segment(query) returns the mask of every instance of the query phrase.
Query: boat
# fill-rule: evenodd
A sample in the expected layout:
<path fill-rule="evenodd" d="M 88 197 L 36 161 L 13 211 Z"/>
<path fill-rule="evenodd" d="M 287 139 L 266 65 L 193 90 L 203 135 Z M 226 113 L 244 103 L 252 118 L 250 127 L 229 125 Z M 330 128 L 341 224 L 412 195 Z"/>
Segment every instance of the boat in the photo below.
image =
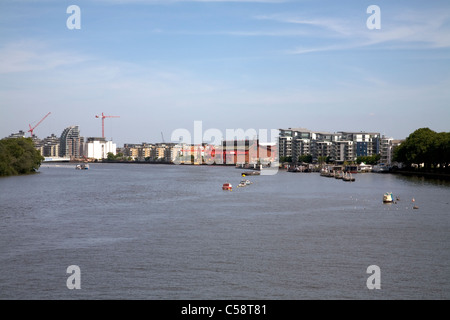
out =
<path fill-rule="evenodd" d="M 346 172 L 353 173 L 357 173 L 358 171 L 358 166 L 354 165 L 346 165 L 344 171 Z"/>
<path fill-rule="evenodd" d="M 239 187 L 244 187 L 248 185 L 244 182 L 246 181 L 242 181 L 236 186 Z"/>
<path fill-rule="evenodd" d="M 342 179 L 344 180 L 342 181 L 351 182 L 355 181 L 355 179 L 352 175 L 352 174 L 347 172 L 347 173 L 344 174 Z"/>
<path fill-rule="evenodd" d="M 77 164 L 76 167 L 77 170 L 87 170 L 89 169 L 89 165 L 87 164 Z"/>
<path fill-rule="evenodd" d="M 247 171 L 249 172 L 244 172 L 240 175 L 242 175 L 242 177 L 249 176 L 258 175 L 262 174 L 258 171 Z"/>
<path fill-rule="evenodd" d="M 335 174 L 333 170 L 327 168 L 323 168 L 320 173 L 321 176 L 326 177 L 335 177 Z"/>
<path fill-rule="evenodd" d="M 224 183 L 222 189 L 226 191 L 232 191 L 232 185 L 229 183 Z"/>
<path fill-rule="evenodd" d="M 390 192 L 386 192 L 383 196 L 383 203 L 392 203 L 394 202 L 392 193 Z"/>
<path fill-rule="evenodd" d="M 388 167 L 387 165 L 382 163 L 383 164 L 379 164 L 374 166 L 373 165 L 372 172 L 379 173 L 386 173 L 390 171 L 389 165 Z"/>
<path fill-rule="evenodd" d="M 241 180 L 238 186 L 239 187 L 244 187 L 251 184 L 253 183 L 249 180 Z"/>
<path fill-rule="evenodd" d="M 310 172 L 309 166 L 307 165 L 300 165 L 298 166 L 294 166 L 289 168 L 288 171 L 289 172 L 297 173 L 302 172 L 300 173 Z"/>
<path fill-rule="evenodd" d="M 344 175 L 342 171 L 339 171 L 335 172 L 335 179 L 343 179 Z"/>

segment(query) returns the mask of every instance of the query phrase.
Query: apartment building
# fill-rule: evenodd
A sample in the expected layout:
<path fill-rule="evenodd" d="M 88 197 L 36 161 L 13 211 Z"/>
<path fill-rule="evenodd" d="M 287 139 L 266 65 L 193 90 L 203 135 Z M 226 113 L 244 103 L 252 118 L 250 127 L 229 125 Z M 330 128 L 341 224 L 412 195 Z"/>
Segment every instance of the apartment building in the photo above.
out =
<path fill-rule="evenodd" d="M 60 153 L 60 139 L 55 134 L 51 134 L 53 135 L 46 137 L 43 141 L 43 151 L 42 155 L 45 157 L 58 157 Z"/>
<path fill-rule="evenodd" d="M 328 157 L 332 160 L 341 163 L 348 161 L 356 161 L 358 156 L 369 156 L 380 153 L 380 133 L 358 132 L 348 132 L 342 131 L 337 133 L 319 132 L 312 131 L 304 128 L 291 128 L 287 129 L 280 129 L 279 144 L 279 157 L 291 157 L 294 161 L 303 155 L 311 155 L 316 162 L 320 157 Z"/>
<path fill-rule="evenodd" d="M 60 157 L 75 158 L 79 158 L 83 154 L 83 150 L 82 145 L 84 139 L 80 137 L 79 126 L 71 126 L 64 129 L 61 135 L 60 140 Z"/>

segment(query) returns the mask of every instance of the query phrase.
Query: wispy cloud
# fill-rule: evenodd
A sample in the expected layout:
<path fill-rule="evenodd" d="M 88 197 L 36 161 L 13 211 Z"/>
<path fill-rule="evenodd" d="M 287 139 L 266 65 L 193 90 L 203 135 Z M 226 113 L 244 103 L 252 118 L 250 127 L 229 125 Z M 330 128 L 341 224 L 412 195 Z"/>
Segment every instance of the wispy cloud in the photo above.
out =
<path fill-rule="evenodd" d="M 383 43 L 395 43 L 398 45 L 420 46 L 423 48 L 446 48 L 450 47 L 450 13 L 411 13 L 407 15 L 403 14 L 398 16 L 391 24 L 387 24 L 382 28 L 381 32 L 365 32 L 369 45 Z"/>
<path fill-rule="evenodd" d="M 107 2 L 121 4 L 139 3 L 146 4 L 165 4 L 169 3 L 196 2 L 215 3 L 213 2 L 220 3 L 226 2 L 235 3 L 282 3 L 289 2 L 292 0 L 94 0 L 100 2 Z"/>
<path fill-rule="evenodd" d="M 163 33 L 173 35 L 183 35 L 216 36 L 225 36 L 248 37 L 285 37 L 304 36 L 308 35 L 308 32 L 300 30 L 288 29 L 290 30 L 214 30 L 210 31 L 204 30 L 189 31 L 185 30 L 179 31 L 166 31 L 161 29 L 157 29 L 152 31 L 152 33 L 157 34 Z"/>
<path fill-rule="evenodd" d="M 336 34 L 347 35 L 351 35 L 351 27 L 347 21 L 341 20 L 335 18 L 313 17 L 302 17 L 291 15 L 273 14 L 269 15 L 256 16 L 255 19 L 264 20 L 269 20 L 283 23 L 315 27 L 318 28 L 317 31 L 324 30 L 330 30 L 334 32 L 334 37 Z"/>
<path fill-rule="evenodd" d="M 49 50 L 48 46 L 43 42 L 32 40 L 24 40 L 16 42 L 9 43 L 0 48 L 0 74 L 22 72 L 37 71 L 41 71 L 53 69 L 63 66 L 72 65 L 89 60 L 86 56 L 78 55 L 69 52 Z"/>
<path fill-rule="evenodd" d="M 322 45 L 306 47 L 299 47 L 285 51 L 290 54 L 302 54 L 316 52 L 346 50 L 372 46 L 382 46 L 387 49 L 423 49 L 450 48 L 450 13 L 446 12 L 411 12 L 394 15 L 390 20 L 382 19 L 382 30 L 367 30 L 364 19 L 349 19 L 343 20 L 335 18 L 323 18 L 304 15 L 300 16 L 289 14 L 276 14 L 254 17 L 261 20 L 269 20 L 291 25 L 296 25 L 303 31 L 308 30 L 307 37 L 325 41 L 329 45 Z"/>

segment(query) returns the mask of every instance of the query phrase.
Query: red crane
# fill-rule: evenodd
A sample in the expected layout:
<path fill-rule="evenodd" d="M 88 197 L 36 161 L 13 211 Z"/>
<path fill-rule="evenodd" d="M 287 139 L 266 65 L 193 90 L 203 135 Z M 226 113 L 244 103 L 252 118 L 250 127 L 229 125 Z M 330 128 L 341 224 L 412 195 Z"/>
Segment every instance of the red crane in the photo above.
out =
<path fill-rule="evenodd" d="M 31 137 L 33 136 L 33 132 L 36 127 L 49 115 L 50 115 L 51 112 L 50 112 L 42 118 L 33 128 L 31 125 L 32 124 L 29 124 L 29 128 L 31 128 L 27 131 L 30 132 Z"/>
<path fill-rule="evenodd" d="M 105 138 L 104 131 L 104 119 L 107 118 L 118 118 L 121 116 L 108 116 L 104 115 L 103 111 L 101 116 L 97 115 L 94 117 L 99 118 L 103 119 L 102 120 L 102 138 Z"/>

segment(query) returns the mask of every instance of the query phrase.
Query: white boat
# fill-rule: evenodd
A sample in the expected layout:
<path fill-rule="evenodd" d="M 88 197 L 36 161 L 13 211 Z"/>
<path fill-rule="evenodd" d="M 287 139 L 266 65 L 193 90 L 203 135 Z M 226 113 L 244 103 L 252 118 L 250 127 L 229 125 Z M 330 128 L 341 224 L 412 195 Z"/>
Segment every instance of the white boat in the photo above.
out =
<path fill-rule="evenodd" d="M 390 192 L 386 192 L 383 196 L 383 203 L 392 203 L 394 202 L 392 193 Z"/>
<path fill-rule="evenodd" d="M 87 170 L 89 169 L 89 165 L 87 164 L 77 164 L 76 167 L 77 170 Z"/>
<path fill-rule="evenodd" d="M 335 174 L 335 178 L 338 179 L 343 179 L 344 177 L 344 173 L 341 171 L 336 171 Z"/>
<path fill-rule="evenodd" d="M 355 179 L 352 175 L 351 173 L 346 172 L 343 176 L 343 181 L 350 182 L 356 181 L 355 180 Z"/>
<path fill-rule="evenodd" d="M 389 172 L 390 169 L 389 166 L 388 166 L 384 164 L 378 164 L 380 165 L 376 165 L 372 167 L 372 172 L 379 173 L 385 173 Z"/>

